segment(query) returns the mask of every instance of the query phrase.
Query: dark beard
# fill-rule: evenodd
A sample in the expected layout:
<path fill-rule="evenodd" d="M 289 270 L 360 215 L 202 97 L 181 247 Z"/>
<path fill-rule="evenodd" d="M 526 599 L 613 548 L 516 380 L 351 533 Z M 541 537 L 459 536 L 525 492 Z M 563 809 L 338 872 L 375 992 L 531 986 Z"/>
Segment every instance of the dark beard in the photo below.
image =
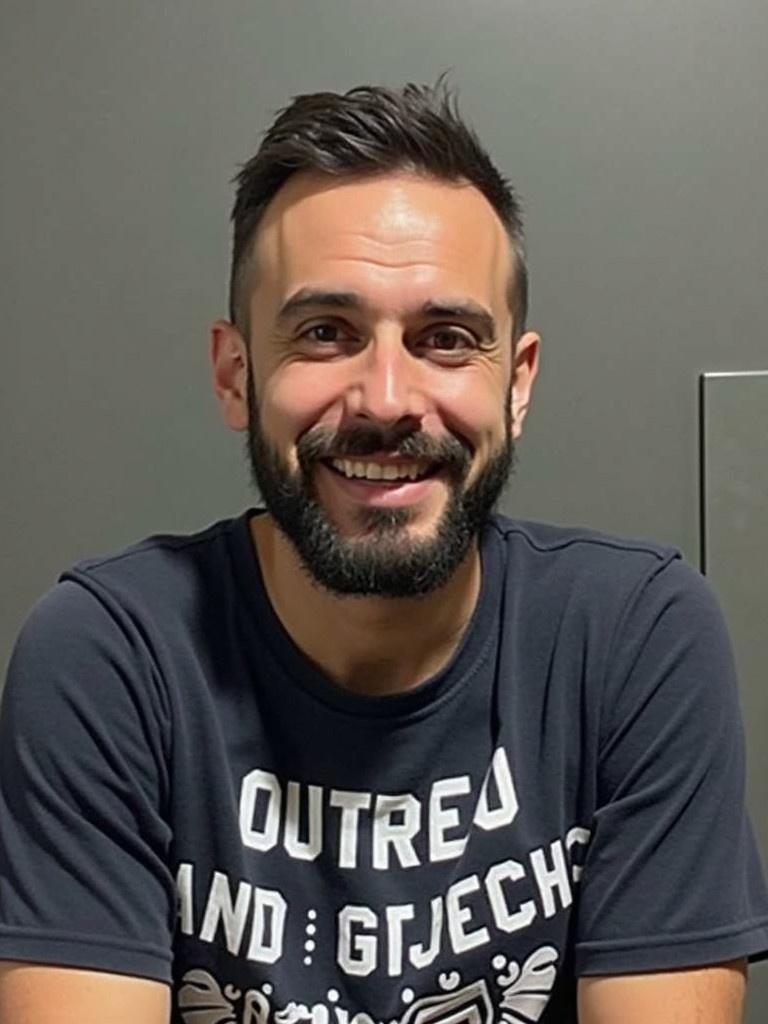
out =
<path fill-rule="evenodd" d="M 297 443 L 298 472 L 293 474 L 262 430 L 259 411 L 249 365 L 247 454 L 253 481 L 276 524 L 297 550 L 301 564 L 313 582 L 338 595 L 376 596 L 398 598 L 427 595 L 447 583 L 467 555 L 475 538 L 479 535 L 514 469 L 515 457 L 509 393 L 506 402 L 506 439 L 500 450 L 493 455 L 473 485 L 465 489 L 462 485 L 471 465 L 471 451 L 453 435 L 436 440 L 427 434 L 367 427 L 347 431 L 342 435 L 322 426 L 308 432 Z M 384 451 L 410 459 L 421 458 L 436 462 L 445 473 L 451 494 L 432 538 L 414 539 L 407 536 L 406 525 L 417 516 L 411 507 L 391 508 L 359 507 L 357 516 L 362 535 L 349 539 L 341 535 L 318 500 L 313 480 L 318 460 L 334 457 L 367 455 Z"/>

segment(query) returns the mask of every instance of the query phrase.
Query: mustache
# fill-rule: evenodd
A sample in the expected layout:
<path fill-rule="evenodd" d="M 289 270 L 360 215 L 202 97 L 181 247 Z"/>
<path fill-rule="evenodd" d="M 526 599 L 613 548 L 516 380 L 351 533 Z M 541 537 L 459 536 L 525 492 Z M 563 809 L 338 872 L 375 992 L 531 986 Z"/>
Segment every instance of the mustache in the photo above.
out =
<path fill-rule="evenodd" d="M 320 426 L 308 432 L 297 442 L 297 457 L 303 469 L 308 470 L 314 462 L 331 458 L 359 457 L 384 453 L 405 459 L 422 460 L 439 465 L 457 473 L 465 472 L 471 462 L 472 452 L 468 445 L 452 435 L 435 438 L 425 433 L 382 428 L 373 425 L 358 427 L 341 432 Z"/>

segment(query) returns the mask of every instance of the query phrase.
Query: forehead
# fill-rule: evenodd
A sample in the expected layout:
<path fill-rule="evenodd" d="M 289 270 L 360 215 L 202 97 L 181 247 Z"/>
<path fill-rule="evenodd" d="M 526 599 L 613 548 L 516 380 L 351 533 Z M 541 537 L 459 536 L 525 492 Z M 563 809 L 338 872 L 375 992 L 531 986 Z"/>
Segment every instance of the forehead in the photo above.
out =
<path fill-rule="evenodd" d="M 500 309 L 505 305 L 511 260 L 508 234 L 492 206 L 476 187 L 466 182 L 448 183 L 403 172 L 356 178 L 339 178 L 316 172 L 301 172 L 292 176 L 269 204 L 258 230 L 254 248 L 258 305 L 278 303 L 292 290 L 305 286 L 350 287 L 367 290 L 373 299 L 394 308 L 435 290 L 464 294 Z"/>

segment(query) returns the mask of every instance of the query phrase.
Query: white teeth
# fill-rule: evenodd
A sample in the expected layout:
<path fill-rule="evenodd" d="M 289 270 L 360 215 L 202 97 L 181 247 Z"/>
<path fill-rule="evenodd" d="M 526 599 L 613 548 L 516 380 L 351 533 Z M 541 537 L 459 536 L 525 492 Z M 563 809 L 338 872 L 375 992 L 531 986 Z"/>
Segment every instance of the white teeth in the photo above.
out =
<path fill-rule="evenodd" d="M 423 464 L 413 463 L 398 465 L 356 461 L 345 459 L 332 459 L 332 466 L 349 478 L 363 478 L 373 480 L 384 480 L 388 481 L 400 479 L 406 479 L 415 480 L 426 468 Z"/>

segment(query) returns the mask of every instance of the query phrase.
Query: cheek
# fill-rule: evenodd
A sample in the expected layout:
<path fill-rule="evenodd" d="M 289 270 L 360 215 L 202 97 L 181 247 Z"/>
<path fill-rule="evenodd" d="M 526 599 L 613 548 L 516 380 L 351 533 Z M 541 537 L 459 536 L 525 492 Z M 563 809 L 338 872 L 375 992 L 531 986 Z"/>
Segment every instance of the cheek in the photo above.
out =
<path fill-rule="evenodd" d="M 340 414 L 334 419 L 333 410 L 339 394 L 314 366 L 297 366 L 274 375 L 269 381 L 265 389 L 261 406 L 262 426 L 283 451 L 292 448 L 306 431 L 321 424 L 334 427 L 340 419 Z"/>
<path fill-rule="evenodd" d="M 497 386 L 492 386 L 489 381 L 480 378 L 448 381 L 440 394 L 439 415 L 443 428 L 459 435 L 471 445 L 476 454 L 481 457 L 497 446 L 504 436 L 505 428 L 504 407 L 505 397 Z"/>

